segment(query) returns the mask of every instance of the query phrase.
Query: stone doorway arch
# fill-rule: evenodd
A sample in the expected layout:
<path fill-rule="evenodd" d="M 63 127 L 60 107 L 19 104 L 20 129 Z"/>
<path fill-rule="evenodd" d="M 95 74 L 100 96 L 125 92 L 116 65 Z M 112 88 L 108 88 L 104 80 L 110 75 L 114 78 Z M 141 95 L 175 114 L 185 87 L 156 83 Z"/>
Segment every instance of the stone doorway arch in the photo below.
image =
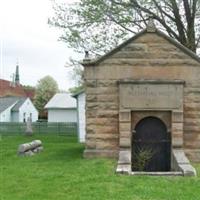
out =
<path fill-rule="evenodd" d="M 171 153 L 171 136 L 167 129 L 167 127 L 163 121 L 157 117 L 149 116 L 142 119 L 136 124 L 135 128 L 132 132 L 132 144 L 131 142 L 132 150 L 131 154 L 132 160 L 132 171 L 147 171 L 151 172 L 160 171 L 170 171 L 170 165 L 171 161 L 170 157 Z"/>

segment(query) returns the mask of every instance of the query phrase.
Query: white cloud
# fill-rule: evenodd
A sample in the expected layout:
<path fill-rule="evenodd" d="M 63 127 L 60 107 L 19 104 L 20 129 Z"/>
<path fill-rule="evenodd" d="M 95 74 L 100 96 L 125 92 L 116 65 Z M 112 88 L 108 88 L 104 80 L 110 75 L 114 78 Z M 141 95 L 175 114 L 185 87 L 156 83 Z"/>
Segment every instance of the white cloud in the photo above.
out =
<path fill-rule="evenodd" d="M 48 18 L 53 14 L 51 0 L 19 0 L 15 1 L 11 0 L 0 0 L 0 24 L 1 30 L 0 34 L 2 46 L 2 55 L 0 75 L 1 78 L 10 79 L 10 75 L 14 73 L 17 60 L 19 58 L 20 73 L 22 85 L 23 84 L 35 85 L 39 79 L 46 75 L 51 75 L 58 82 L 60 89 L 66 89 L 74 85 L 74 83 L 70 78 L 69 74 L 70 70 L 64 67 L 65 63 L 71 55 L 76 56 L 72 50 L 68 49 L 64 43 L 57 41 L 60 34 L 58 30 L 49 27 L 47 23 Z M 67 2 L 73 2 L 68 0 Z"/>

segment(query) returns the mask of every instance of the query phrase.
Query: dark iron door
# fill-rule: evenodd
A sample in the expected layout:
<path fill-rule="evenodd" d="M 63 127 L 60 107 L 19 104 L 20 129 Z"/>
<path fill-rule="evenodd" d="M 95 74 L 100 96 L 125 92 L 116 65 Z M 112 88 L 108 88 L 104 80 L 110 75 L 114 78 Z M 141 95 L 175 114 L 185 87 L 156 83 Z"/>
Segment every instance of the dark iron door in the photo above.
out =
<path fill-rule="evenodd" d="M 148 171 L 152 172 L 159 171 L 170 171 L 170 162 L 171 142 L 170 133 L 167 132 L 167 128 L 163 122 L 158 118 L 154 117 L 147 117 L 138 122 L 138 123 L 135 128 L 135 129 L 132 134 L 132 170 L 135 171 Z"/>

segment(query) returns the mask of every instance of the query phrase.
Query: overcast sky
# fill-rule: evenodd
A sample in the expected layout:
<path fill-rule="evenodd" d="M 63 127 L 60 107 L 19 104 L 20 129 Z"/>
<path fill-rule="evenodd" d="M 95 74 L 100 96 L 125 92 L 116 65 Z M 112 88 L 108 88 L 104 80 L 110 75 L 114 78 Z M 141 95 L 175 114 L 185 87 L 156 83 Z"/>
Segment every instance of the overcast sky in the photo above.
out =
<path fill-rule="evenodd" d="M 11 76 L 15 71 L 17 60 L 19 60 L 20 80 L 22 84 L 35 86 L 38 80 L 46 75 L 50 75 L 58 82 L 59 88 L 65 90 L 75 85 L 71 78 L 70 73 L 71 69 L 64 67 L 66 61 L 68 60 L 69 56 L 77 57 L 77 55 L 71 50 L 67 48 L 65 43 L 57 41 L 60 34 L 59 30 L 51 27 L 47 24 L 48 17 L 51 17 L 53 13 L 52 6 L 52 2 L 49 0 L 0 0 L 0 37 L 1 47 L 0 78 L 11 80 Z M 65 2 L 69 3 L 73 0 L 65 0 Z"/>

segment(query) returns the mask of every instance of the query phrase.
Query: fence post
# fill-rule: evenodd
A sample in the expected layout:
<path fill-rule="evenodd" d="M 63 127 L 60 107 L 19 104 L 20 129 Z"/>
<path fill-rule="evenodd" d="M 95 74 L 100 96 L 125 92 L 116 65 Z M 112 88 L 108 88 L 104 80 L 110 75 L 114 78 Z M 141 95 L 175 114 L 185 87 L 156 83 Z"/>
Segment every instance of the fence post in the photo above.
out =
<path fill-rule="evenodd" d="M 17 131 L 17 126 L 20 134 L 21 132 L 22 129 L 23 131 L 23 123 L 21 128 L 21 124 L 16 124 L 15 122 L 16 129 Z"/>
<path fill-rule="evenodd" d="M 40 135 L 40 122 L 38 122 L 39 124 L 38 131 Z"/>
<path fill-rule="evenodd" d="M 60 136 L 60 124 L 58 123 L 57 122 L 58 126 L 58 133 Z"/>

